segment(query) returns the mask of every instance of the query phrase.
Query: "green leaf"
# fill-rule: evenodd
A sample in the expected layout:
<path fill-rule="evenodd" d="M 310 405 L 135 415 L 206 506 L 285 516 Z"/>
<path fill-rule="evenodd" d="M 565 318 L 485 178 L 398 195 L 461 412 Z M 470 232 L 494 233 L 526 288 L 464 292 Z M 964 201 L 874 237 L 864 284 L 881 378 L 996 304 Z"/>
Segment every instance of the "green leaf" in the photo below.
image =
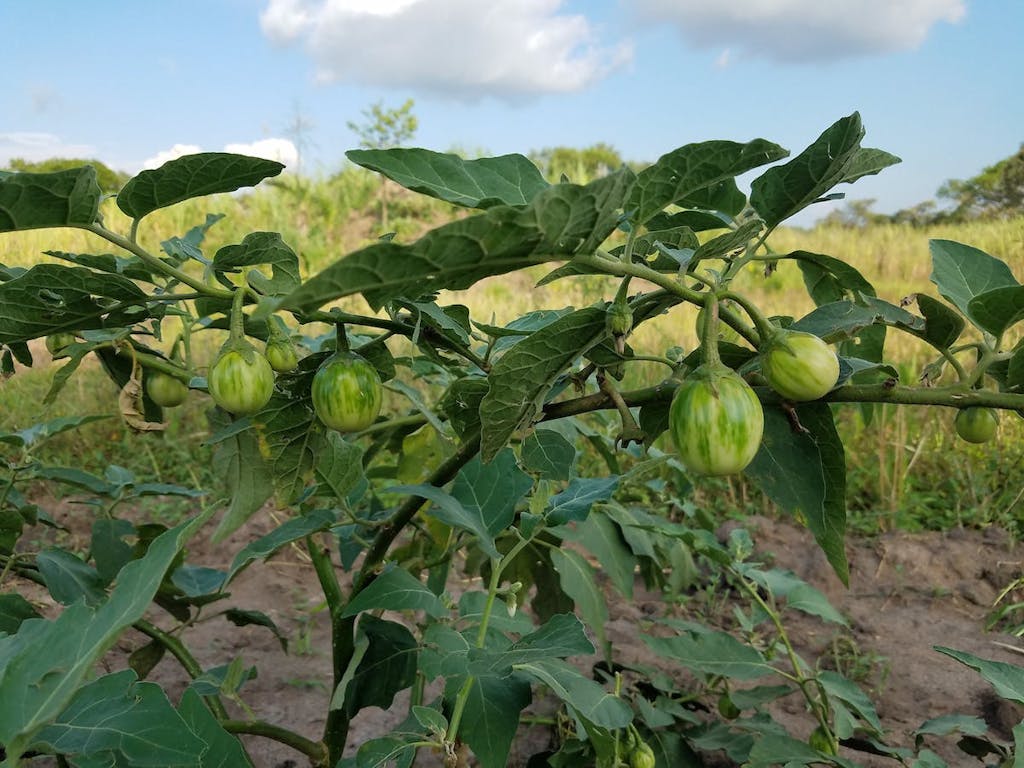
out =
<path fill-rule="evenodd" d="M 54 599 L 67 606 L 83 598 L 87 604 L 94 605 L 102 601 L 106 594 L 104 590 L 105 583 L 95 569 L 73 554 L 64 550 L 53 548 L 39 553 L 36 558 L 37 567 Z"/>
<path fill-rule="evenodd" d="M 861 178 L 868 175 L 874 175 L 891 166 L 902 162 L 901 158 L 878 148 L 859 148 L 844 170 L 843 178 L 840 183 L 852 183 Z"/>
<path fill-rule="evenodd" d="M 59 434 L 99 420 L 112 418 L 108 415 L 85 415 L 81 416 L 62 417 L 38 423 L 30 427 L 12 432 L 0 432 L 0 442 L 22 447 L 31 447 Z"/>
<path fill-rule="evenodd" d="M 583 625 L 575 615 L 559 614 L 550 618 L 543 626 L 524 636 L 503 651 L 495 651 L 488 649 L 470 649 L 468 656 L 470 674 L 481 676 L 489 675 L 506 676 L 513 666 L 549 658 L 562 658 L 593 653 L 595 649 L 587 637 Z"/>
<path fill-rule="evenodd" d="M 369 614 L 364 614 L 359 619 L 358 634 L 366 638 L 368 645 L 345 692 L 345 707 L 350 717 L 365 707 L 376 706 L 387 710 L 392 704 L 395 694 L 411 685 L 416 678 L 418 644 L 410 631 L 400 624 L 379 619 Z"/>
<path fill-rule="evenodd" d="M 786 415 L 778 408 L 766 408 L 763 442 L 759 451 L 744 473 L 779 507 L 802 520 L 809 528 L 842 582 L 848 585 L 849 569 L 844 547 L 846 523 L 845 488 L 845 454 L 828 403 L 801 403 L 794 412 L 807 433 L 796 433 Z"/>
<path fill-rule="evenodd" d="M 510 448 L 497 453 L 489 464 L 484 464 L 479 456 L 475 457 L 460 470 L 452 484 L 451 495 L 463 505 L 471 514 L 482 522 L 486 531 L 492 538 L 497 536 L 512 524 L 516 507 L 533 486 L 532 479 L 519 468 L 514 454 Z"/>
<path fill-rule="evenodd" d="M 506 444 L 516 430 L 529 424 L 538 412 L 546 395 L 557 378 L 575 359 L 602 340 L 606 334 L 606 314 L 603 308 L 591 307 L 576 311 L 552 322 L 519 342 L 496 362 L 488 378 L 490 387 L 480 406 L 482 437 L 481 455 L 484 461 L 491 461 Z"/>
<path fill-rule="evenodd" d="M 849 707 L 878 735 L 882 735 L 883 729 L 874 705 L 868 696 L 854 683 L 838 673 L 826 669 L 818 673 L 818 680 L 830 697 L 839 700 Z"/>
<path fill-rule="evenodd" d="M 635 574 L 638 561 L 624 540 L 619 528 L 606 514 L 591 514 L 576 526 L 577 535 L 572 538 L 578 540 L 597 560 L 621 594 L 632 600 Z"/>
<path fill-rule="evenodd" d="M 287 654 L 288 648 L 288 640 L 274 621 L 264 613 L 260 611 L 235 608 L 229 608 L 223 614 L 233 625 L 241 627 L 253 625 L 265 627 L 271 631 L 278 640 L 283 651 Z"/>
<path fill-rule="evenodd" d="M 514 154 L 470 160 L 465 160 L 453 154 L 444 154 L 422 149 L 387 148 L 347 150 L 346 157 L 354 163 L 381 173 L 401 185 L 416 192 L 466 207 L 484 209 L 499 205 L 523 206 L 527 204 L 549 185 L 535 165 L 522 155 Z"/>
<path fill-rule="evenodd" d="M 342 613 L 342 617 L 353 616 L 368 610 L 380 609 L 395 610 L 424 610 L 430 617 L 439 618 L 446 615 L 448 611 L 443 602 L 418 579 L 402 568 L 395 566 L 384 571 L 350 601 Z"/>
<path fill-rule="evenodd" d="M 516 670 L 548 686 L 551 691 L 585 719 L 600 727 L 610 729 L 625 728 L 631 723 L 633 714 L 632 709 L 626 701 L 605 690 L 592 680 L 582 675 L 574 668 L 560 659 L 549 658 L 516 665 Z"/>
<path fill-rule="evenodd" d="M 459 732 L 459 737 L 467 743 L 480 762 L 481 768 L 505 768 L 512 743 L 519 725 L 520 712 L 532 701 L 530 684 L 516 674 L 501 678 L 493 677 L 476 678 L 470 691 Z"/>
<path fill-rule="evenodd" d="M 953 304 L 967 317 L 977 324 L 970 308 L 971 299 L 999 288 L 1016 287 L 1020 285 L 1006 263 L 976 248 L 950 240 L 932 239 L 929 243 L 932 260 L 931 280 L 937 287 L 941 295 Z"/>
<path fill-rule="evenodd" d="M 405 768 L 409 763 L 415 748 L 408 738 L 404 737 L 385 736 L 364 742 L 358 749 L 355 761 L 355 768 L 387 768 L 394 766 Z M 335 768 L 350 768 L 342 760 Z"/>
<path fill-rule="evenodd" d="M 553 567 L 558 572 L 561 590 L 573 600 L 579 612 L 595 634 L 603 652 L 607 652 L 608 644 L 605 626 L 608 621 L 608 608 L 602 592 L 597 583 L 594 569 L 579 552 L 571 549 L 553 549 L 549 552 Z"/>
<path fill-rule="evenodd" d="M 550 429 L 537 429 L 524 439 L 522 447 L 522 457 L 524 468 L 544 480 L 569 480 L 573 474 L 576 457 L 576 447 L 559 433 Z"/>
<path fill-rule="evenodd" d="M 179 714 L 192 732 L 206 743 L 207 748 L 202 757 L 201 768 L 226 768 L 251 767 L 252 763 L 237 737 L 225 731 L 195 690 L 188 687 L 182 695 L 179 706 Z"/>
<path fill-rule="evenodd" d="M 659 637 L 642 636 L 643 641 L 658 655 L 678 662 L 697 673 L 706 676 L 717 675 L 739 680 L 751 680 L 775 673 L 775 669 L 756 648 L 741 642 L 728 633 L 717 631 L 709 631 L 698 634 L 663 638 Z"/>
<path fill-rule="evenodd" d="M 959 338 L 963 331 L 965 324 L 963 317 L 945 304 L 925 294 L 916 294 L 916 301 L 925 321 L 923 336 L 926 340 L 940 348 L 948 348 Z"/>
<path fill-rule="evenodd" d="M 606 501 L 611 497 L 618 484 L 619 476 L 612 476 L 601 478 L 574 478 L 565 489 L 551 498 L 545 511 L 548 525 L 563 525 L 570 522 L 585 520 L 594 503 Z"/>
<path fill-rule="evenodd" d="M 805 742 L 793 738 L 787 735 L 773 733 L 757 734 L 749 755 L 748 768 L 768 768 L 775 766 L 784 765 L 788 768 L 797 768 L 801 766 L 815 765 L 824 762 L 832 762 Z"/>
<path fill-rule="evenodd" d="M 981 676 L 995 688 L 997 694 L 1006 699 L 1014 701 L 1020 704 L 1024 704 L 1024 668 L 1007 663 L 987 660 L 965 652 L 934 645 L 934 649 L 977 671 Z"/>
<path fill-rule="evenodd" d="M 662 156 L 653 164 L 638 174 L 626 204 L 626 209 L 632 221 L 637 225 L 644 224 L 668 205 L 683 204 L 687 207 L 718 209 L 716 206 L 696 204 L 710 201 L 692 199 L 717 188 L 719 184 L 760 166 L 786 157 L 788 152 L 777 145 L 762 139 L 756 139 L 746 144 L 729 141 L 711 141 L 685 145 Z"/>
<path fill-rule="evenodd" d="M 40 618 L 40 614 L 35 609 L 22 595 L 15 593 L 0 593 L 0 633 L 11 635 L 17 632 L 22 622 L 32 618 Z"/>
<path fill-rule="evenodd" d="M 966 715 L 954 714 L 952 715 L 944 715 L 926 720 L 923 724 L 914 731 L 915 738 L 925 735 L 947 736 L 957 733 L 982 737 L 988 732 L 988 725 L 982 718 Z"/>
<path fill-rule="evenodd" d="M 96 565 L 96 569 L 104 584 L 112 582 L 122 567 L 134 558 L 133 547 L 124 540 L 135 533 L 135 526 L 127 520 L 114 518 L 100 518 L 93 523 L 90 548 L 92 558 Z"/>
<path fill-rule="evenodd" d="M 743 248 L 764 229 L 764 223 L 760 220 L 755 218 L 740 225 L 737 229 L 729 231 L 707 241 L 698 247 L 692 257 L 692 262 L 708 259 L 724 258 Z"/>
<path fill-rule="evenodd" d="M 247 521 L 267 500 L 273 493 L 272 478 L 261 451 L 259 441 L 252 429 L 246 429 L 218 442 L 213 453 L 213 471 L 218 476 L 224 478 L 231 501 L 212 537 L 212 541 L 220 543 Z M 213 428 L 226 421 L 226 416 L 212 411 L 211 420 Z"/>
<path fill-rule="evenodd" d="M 0 698 L 0 742 L 6 746 L 9 758 L 21 755 L 40 728 L 53 721 L 67 705 L 96 662 L 114 643 L 123 631 L 144 615 L 164 578 L 165 573 L 185 542 L 210 517 L 208 513 L 190 522 L 184 523 L 162 534 L 151 543 L 145 556 L 126 565 L 121 571 L 117 584 L 106 601 L 94 610 L 79 602 L 65 609 L 56 620 L 31 619 L 23 622 L 17 634 L 0 638 L 0 686 L 7 694 Z M 39 648 L 47 648 L 47 654 L 39 654 Z"/>
<path fill-rule="evenodd" d="M 352 253 L 310 278 L 281 302 L 284 309 L 307 311 L 344 296 L 361 293 L 375 311 L 391 298 L 406 297 L 412 298 L 443 289 L 461 290 L 485 277 L 502 274 L 549 261 L 571 258 L 572 254 L 593 252 L 615 229 L 626 190 L 633 173 L 624 169 L 584 186 L 565 184 L 553 186 L 536 195 L 526 208 L 503 206 L 435 228 L 410 245 L 381 241 Z"/>
<path fill-rule="evenodd" d="M 433 506 L 426 508 L 425 514 L 453 527 L 468 531 L 474 534 L 474 541 L 488 556 L 496 558 L 500 556 L 486 522 L 480 515 L 466 508 L 461 502 L 445 491 L 435 486 L 425 485 L 405 485 L 388 488 L 391 492 L 417 496 L 433 502 Z"/>
<path fill-rule="evenodd" d="M 86 226 L 95 222 L 102 193 L 97 181 L 96 169 L 90 165 L 52 173 L 0 173 L 0 232 L 6 232 L 38 228 L 70 226 Z"/>
<path fill-rule="evenodd" d="M 769 169 L 751 183 L 750 203 L 766 223 L 771 228 L 813 203 L 839 183 L 856 179 L 847 177 L 848 171 L 855 174 L 865 167 L 866 156 L 861 154 L 860 142 L 864 135 L 860 114 L 855 112 L 831 125 L 806 149 L 787 163 Z"/>
<path fill-rule="evenodd" d="M 171 582 L 189 597 L 197 597 L 209 595 L 220 591 L 225 584 L 227 575 L 224 571 L 204 566 L 197 566 L 186 564 L 175 569 L 171 575 Z"/>
<path fill-rule="evenodd" d="M 848 621 L 831 604 L 824 594 L 801 579 L 792 572 L 778 569 L 763 570 L 752 568 L 745 571 L 745 575 L 769 591 L 774 597 L 784 599 L 788 607 L 830 622 L 846 626 Z"/>
<path fill-rule="evenodd" d="M 78 331 L 102 328 L 107 324 L 115 325 L 142 320 L 149 316 L 145 303 L 146 294 L 126 277 L 94 272 L 88 269 L 57 264 L 38 264 L 17 278 L 0 284 L 0 344 L 10 344 L 44 336 L 61 331 Z M 126 307 L 115 311 L 114 304 L 136 309 L 129 317 Z"/>
<path fill-rule="evenodd" d="M 1024 286 L 1007 286 L 982 293 L 971 299 L 968 304 L 968 313 L 977 326 L 999 338 L 1010 327 L 1024 318 Z"/>
<path fill-rule="evenodd" d="M 131 218 L 140 219 L 152 211 L 178 203 L 191 198 L 234 191 L 242 187 L 253 186 L 266 178 L 278 175 L 284 169 L 284 165 L 275 161 L 235 154 L 210 152 L 188 155 L 169 161 L 156 169 L 143 171 L 126 183 L 117 196 L 118 207 Z"/>
<path fill-rule="evenodd" d="M 287 521 L 270 533 L 248 544 L 234 556 L 224 587 L 246 567 L 254 561 L 268 558 L 283 547 L 295 541 L 303 539 L 310 534 L 325 530 L 336 523 L 336 513 L 330 509 L 319 509 Z"/>
<path fill-rule="evenodd" d="M 298 256 L 283 240 L 280 234 L 275 232 L 254 232 L 245 236 L 240 244 L 228 245 L 219 249 L 213 260 L 213 268 L 215 272 L 246 272 L 248 284 L 264 295 L 278 296 L 283 295 L 297 288 L 301 282 L 299 271 Z M 271 265 L 271 277 L 267 278 L 260 270 L 245 270 L 256 265 Z"/>
<path fill-rule="evenodd" d="M 36 742 L 51 751 L 67 755 L 95 755 L 105 752 L 118 752 L 131 766 L 200 766 L 207 744 L 194 734 L 168 700 L 162 689 L 154 683 L 138 682 L 134 670 L 126 670 L 104 676 L 80 688 L 67 706 L 54 721 L 39 732 Z"/>
<path fill-rule="evenodd" d="M 827 255 L 800 250 L 789 253 L 779 258 L 795 260 L 801 271 L 805 287 L 817 306 L 852 298 L 856 299 L 861 294 L 875 296 L 876 292 L 872 284 L 864 278 L 858 270 L 841 260 Z"/>
<path fill-rule="evenodd" d="M 326 434 L 325 444 L 316 457 L 315 476 L 319 484 L 318 493 L 324 495 L 328 493 L 340 502 L 364 479 L 363 464 L 363 450 L 357 443 L 347 441 L 337 432 L 331 431 Z"/>

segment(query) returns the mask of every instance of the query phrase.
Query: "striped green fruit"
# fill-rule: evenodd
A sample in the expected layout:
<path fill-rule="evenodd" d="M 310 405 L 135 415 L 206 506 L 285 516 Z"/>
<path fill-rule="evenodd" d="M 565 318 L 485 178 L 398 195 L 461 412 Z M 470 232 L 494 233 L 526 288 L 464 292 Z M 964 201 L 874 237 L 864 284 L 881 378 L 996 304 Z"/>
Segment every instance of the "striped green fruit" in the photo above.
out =
<path fill-rule="evenodd" d="M 314 376 L 311 393 L 314 409 L 318 417 L 327 427 L 342 432 L 360 431 L 373 424 L 380 412 L 382 404 L 382 384 L 376 368 L 365 359 L 353 353 L 337 353 L 324 362 Z"/>
<path fill-rule="evenodd" d="M 272 395 L 274 386 L 274 374 L 267 360 L 253 348 L 245 353 L 237 349 L 232 349 L 222 353 L 209 372 L 207 379 L 209 391 L 215 402 L 226 411 L 238 415 L 252 414 L 262 409 L 269 401 Z"/>
<path fill-rule="evenodd" d="M 815 335 L 803 332 L 782 330 L 769 339 L 761 353 L 762 372 L 771 387 L 786 399 L 797 402 L 816 400 L 828 393 L 837 383 L 840 372 L 838 357 L 829 345 Z"/>
<path fill-rule="evenodd" d="M 700 366 L 687 376 L 674 395 L 669 414 L 670 430 L 682 463 L 691 471 L 700 475 L 719 476 L 739 473 L 752 461 L 760 446 L 763 432 L 764 418 L 762 406 L 754 390 L 736 373 L 726 366 Z"/>

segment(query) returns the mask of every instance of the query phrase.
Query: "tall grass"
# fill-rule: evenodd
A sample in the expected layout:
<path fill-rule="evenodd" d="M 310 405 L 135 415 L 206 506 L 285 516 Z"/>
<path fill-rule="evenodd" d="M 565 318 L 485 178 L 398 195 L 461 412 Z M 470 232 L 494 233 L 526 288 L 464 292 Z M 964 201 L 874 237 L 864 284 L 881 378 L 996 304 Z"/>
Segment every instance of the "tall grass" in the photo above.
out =
<path fill-rule="evenodd" d="M 857 408 L 837 409 L 849 467 L 848 499 L 854 527 L 862 531 L 999 523 L 1024 536 L 1021 490 L 1024 486 L 1024 429 L 1019 418 L 1005 416 L 997 443 L 970 447 L 952 437 L 952 413 L 921 408 L 885 406 L 866 424 Z M 226 215 L 209 231 L 203 248 L 207 255 L 255 230 L 279 231 L 299 254 L 302 270 L 308 275 L 380 236 L 379 178 L 354 167 L 330 179 L 308 180 L 286 177 L 252 192 L 189 202 L 154 213 L 145 220 L 139 239 L 155 253 L 163 241 L 202 223 L 208 211 Z M 853 265 L 874 285 L 880 297 L 895 303 L 915 292 L 937 294 L 930 278 L 929 238 L 945 238 L 971 244 L 1005 260 L 1024 278 L 1024 217 L 1008 221 L 942 225 L 922 230 L 892 223 L 863 229 L 820 227 L 812 230 L 780 229 L 768 243 L 779 254 L 801 249 L 835 256 Z M 204 429 L 202 399 L 194 395 L 189 407 L 172 413 L 172 428 L 155 445 L 150 436 L 131 435 L 116 419 L 55 442 L 52 449 L 64 463 L 123 463 L 143 472 L 156 471 L 166 482 L 209 482 L 207 452 L 200 444 Z M 538 307 L 580 306 L 613 297 L 616 282 L 601 278 L 564 279 L 540 288 L 535 283 L 548 270 L 540 268 L 482 281 L 467 291 L 443 293 L 438 302 L 467 304 L 476 320 L 503 324 Z M 0 236 L 0 264 L 25 267 L 49 259 L 43 251 L 106 252 L 109 244 L 82 230 L 22 232 Z M 751 269 L 736 286 L 770 314 L 802 315 L 813 308 L 795 264 L 784 260 L 769 278 Z M 6 381 L 0 393 L 0 429 L 22 426 L 45 415 L 40 403 L 55 367 L 44 366 Z M 408 241 L 456 214 L 449 205 L 396 189 L 390 192 L 389 227 L 400 241 Z M 659 355 L 672 346 L 695 347 L 694 308 L 682 307 L 641 327 L 630 341 L 637 351 Z M 95 366 L 85 366 L 47 415 L 101 410 L 116 413 L 116 395 Z M 744 485 L 717 481 L 697 484 L 704 501 L 747 511 L 764 509 L 766 502 Z M 910 336 L 891 331 L 886 352 L 909 380 L 915 378 L 934 353 Z M 640 386 L 660 380 L 667 370 L 656 363 L 632 365 L 624 386 Z M 103 210 L 108 227 L 126 232 L 130 224 L 110 201 Z"/>

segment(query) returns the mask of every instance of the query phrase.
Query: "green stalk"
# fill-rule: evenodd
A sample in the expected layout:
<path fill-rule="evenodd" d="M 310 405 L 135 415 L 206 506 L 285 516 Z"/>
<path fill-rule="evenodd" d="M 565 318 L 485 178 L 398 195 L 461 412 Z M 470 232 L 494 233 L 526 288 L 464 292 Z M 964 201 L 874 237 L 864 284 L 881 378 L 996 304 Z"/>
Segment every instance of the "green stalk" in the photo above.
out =
<path fill-rule="evenodd" d="M 244 324 L 245 320 L 244 308 L 245 291 L 243 288 L 239 288 L 234 291 L 232 298 L 232 305 L 230 319 L 230 331 L 229 342 L 234 344 L 244 342 L 245 338 Z"/>
<path fill-rule="evenodd" d="M 310 740 L 290 730 L 260 720 L 223 720 L 220 724 L 228 733 L 256 735 L 271 739 L 294 749 L 306 755 L 314 766 L 328 766 L 326 750 L 323 743 Z"/>
<path fill-rule="evenodd" d="M 87 230 L 103 238 L 136 256 L 155 271 L 162 273 L 192 288 L 205 296 L 226 299 L 232 298 L 232 292 L 227 290 L 213 287 L 154 256 L 133 241 L 107 229 L 99 224 L 94 223 L 79 228 Z"/>
<path fill-rule="evenodd" d="M 718 297 L 713 293 L 704 294 L 704 308 L 705 316 L 702 330 L 701 347 L 701 363 L 708 368 L 719 368 L 723 366 L 718 348 L 719 304 Z"/>
<path fill-rule="evenodd" d="M 776 331 L 775 329 L 760 310 L 745 296 L 741 294 L 728 291 L 722 294 L 722 298 L 726 298 L 736 303 L 746 312 L 753 322 L 762 343 L 768 340 Z"/>

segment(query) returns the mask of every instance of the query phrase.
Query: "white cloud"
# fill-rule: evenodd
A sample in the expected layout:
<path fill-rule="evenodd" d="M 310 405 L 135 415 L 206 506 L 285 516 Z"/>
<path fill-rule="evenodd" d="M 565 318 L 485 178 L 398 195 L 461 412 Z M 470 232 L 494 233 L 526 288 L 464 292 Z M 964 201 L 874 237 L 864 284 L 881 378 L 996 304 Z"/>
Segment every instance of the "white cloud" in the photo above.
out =
<path fill-rule="evenodd" d="M 185 155 L 198 153 L 203 150 L 197 145 L 183 144 L 175 144 L 170 149 L 161 151 L 143 161 L 142 170 L 154 169 L 171 160 L 176 159 Z"/>
<path fill-rule="evenodd" d="M 561 0 L 302 0 L 270 0 L 260 19 L 264 34 L 278 44 L 302 43 L 316 64 L 318 81 L 410 89 L 416 88 L 466 99 L 494 96 L 509 99 L 519 99 L 543 93 L 577 91 L 589 86 L 632 58 L 632 47 L 627 41 L 608 46 L 599 42 L 597 31 L 584 15 L 560 13 Z"/>
<path fill-rule="evenodd" d="M 279 138 L 269 138 L 246 144 L 235 143 L 226 145 L 223 151 L 232 153 L 241 154 L 277 161 L 290 168 L 296 166 L 298 162 L 298 150 L 291 140 Z"/>
<path fill-rule="evenodd" d="M 293 142 L 287 139 L 277 138 L 270 138 L 247 143 L 229 143 L 221 151 L 252 156 L 278 161 L 293 170 L 298 166 L 299 154 Z M 143 162 L 141 170 L 154 169 L 169 161 L 186 155 L 199 153 L 205 151 L 200 146 L 189 144 L 176 144 L 169 149 L 163 150 L 148 158 Z"/>
<path fill-rule="evenodd" d="M 855 3 L 830 0 L 733 0 L 727 3 L 716 0 L 636 0 L 636 8 L 641 17 L 652 23 L 673 24 L 689 43 L 702 48 L 735 47 L 745 54 L 792 62 L 816 61 L 910 50 L 921 45 L 934 25 L 941 22 L 957 23 L 966 15 L 966 0 L 861 0 Z"/>
<path fill-rule="evenodd" d="M 732 62 L 732 52 L 730 48 L 724 48 L 715 60 L 715 68 L 720 69 L 728 68 Z"/>
<path fill-rule="evenodd" d="M 96 147 L 86 144 L 65 143 L 62 138 L 54 134 L 41 132 L 2 132 L 0 136 L 0 167 L 13 158 L 20 158 L 30 161 L 38 161 L 54 158 L 90 158 L 96 155 Z"/>

